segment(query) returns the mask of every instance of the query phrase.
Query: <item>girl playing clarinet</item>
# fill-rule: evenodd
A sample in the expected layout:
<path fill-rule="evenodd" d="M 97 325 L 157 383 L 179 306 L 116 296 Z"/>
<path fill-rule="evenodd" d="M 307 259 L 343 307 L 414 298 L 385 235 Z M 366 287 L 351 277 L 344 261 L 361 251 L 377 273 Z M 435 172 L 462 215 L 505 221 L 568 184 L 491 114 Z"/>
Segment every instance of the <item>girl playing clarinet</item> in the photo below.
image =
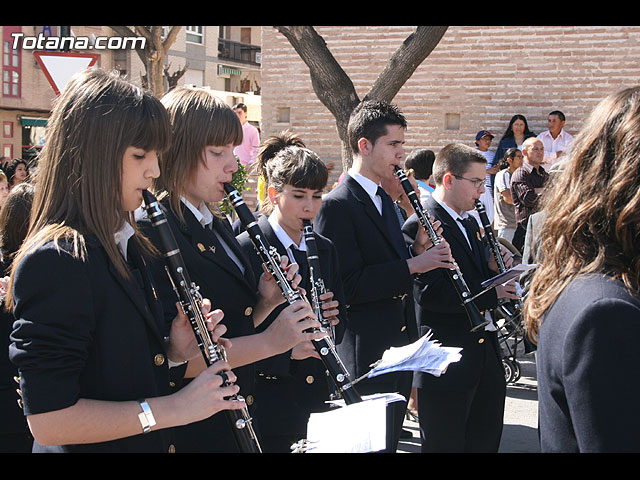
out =
<path fill-rule="evenodd" d="M 323 192 L 328 180 L 328 169 L 313 151 L 294 144 L 292 136 L 281 135 L 268 140 L 272 144 L 279 144 L 281 149 L 264 166 L 267 194 L 258 223 L 269 244 L 277 249 L 278 254 L 298 264 L 302 278 L 301 286 L 309 295 L 311 290 L 309 267 L 306 255 L 306 243 L 303 234 L 303 220 L 313 221 L 321 205 Z M 264 449 L 268 452 L 288 452 L 292 444 L 306 437 L 306 428 L 310 413 L 323 411 L 328 408 L 327 402 L 335 388 L 311 342 L 303 342 L 283 354 L 259 362 L 257 369 L 256 393 L 261 399 L 261 405 L 256 415 L 261 427 Z M 342 336 L 345 314 L 341 281 L 337 265 L 337 254 L 331 241 L 314 232 L 322 278 L 328 291 L 321 297 L 324 316 L 336 326 L 338 341 Z M 249 257 L 255 272 L 260 272 L 262 267 L 261 261 L 254 249 L 247 232 L 243 232 L 237 239 Z M 260 327 L 268 326 L 276 312 Z"/>
<path fill-rule="evenodd" d="M 167 148 L 171 132 L 166 112 L 158 99 L 114 75 L 98 70 L 87 70 L 73 78 L 56 102 L 49 121 L 47 140 L 39 159 L 30 227 L 24 243 L 13 262 L 7 301 L 15 317 L 9 356 L 18 367 L 24 412 L 35 440 L 33 452 L 166 452 L 175 450 L 172 427 L 200 420 L 227 408 L 242 408 L 243 402 L 234 403 L 224 398 L 238 391 L 238 386 L 221 387 L 223 379 L 217 374 L 230 367 L 222 361 L 201 372 L 188 388 L 170 396 L 170 363 L 187 361 L 200 355 L 186 316 L 176 315 L 168 332 L 164 332 L 164 316 L 146 263 L 153 248 L 136 230 L 131 213 L 142 203 L 142 192 L 159 173 L 157 154 Z M 208 315 L 212 327 L 223 315 L 217 310 Z M 217 326 L 215 339 L 225 330 Z"/>
<path fill-rule="evenodd" d="M 256 328 L 276 306 L 285 301 L 273 277 L 254 272 L 234 236 L 229 222 L 216 205 L 225 197 L 224 183 L 230 182 L 238 166 L 233 150 L 242 140 L 241 123 L 231 108 L 205 89 L 182 87 L 171 91 L 162 100 L 169 113 L 172 129 L 172 145 L 161 157 L 160 174 L 153 187 L 171 227 L 193 282 L 200 287 L 201 294 L 210 299 L 213 305 L 224 312 L 223 322 L 233 346 L 226 352 L 251 415 L 260 401 L 254 393 L 254 362 L 288 350 L 299 343 L 319 335 L 303 331 L 318 324 L 310 317 L 310 308 L 301 302 L 286 308 L 267 329 L 256 333 Z M 189 452 L 238 452 L 225 418 L 218 416 L 178 429 L 178 447 Z M 162 298 L 174 294 L 163 265 L 153 265 Z M 301 279 L 296 273 L 297 266 L 287 264 L 285 259 L 283 265 L 290 281 L 297 283 Z M 172 304 L 165 299 L 167 311 L 171 311 Z M 149 230 L 149 235 L 156 244 L 155 233 Z M 190 378 L 190 365 L 186 365 L 186 376 Z M 147 232 L 146 222 L 141 220 L 140 225 Z M 259 437 L 259 425 L 255 425 Z"/>

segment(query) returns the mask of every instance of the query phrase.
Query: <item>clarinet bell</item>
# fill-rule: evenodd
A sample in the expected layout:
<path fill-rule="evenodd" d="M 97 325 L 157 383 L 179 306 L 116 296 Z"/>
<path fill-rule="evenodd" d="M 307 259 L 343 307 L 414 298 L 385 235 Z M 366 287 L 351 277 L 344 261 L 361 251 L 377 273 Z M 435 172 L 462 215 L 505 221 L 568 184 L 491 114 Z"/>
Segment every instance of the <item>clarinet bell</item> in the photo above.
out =
<path fill-rule="evenodd" d="M 484 316 L 472 302 L 470 302 L 465 305 L 466 311 L 470 320 L 471 324 L 471 332 L 475 332 L 480 330 L 490 323 L 488 319 Z"/>

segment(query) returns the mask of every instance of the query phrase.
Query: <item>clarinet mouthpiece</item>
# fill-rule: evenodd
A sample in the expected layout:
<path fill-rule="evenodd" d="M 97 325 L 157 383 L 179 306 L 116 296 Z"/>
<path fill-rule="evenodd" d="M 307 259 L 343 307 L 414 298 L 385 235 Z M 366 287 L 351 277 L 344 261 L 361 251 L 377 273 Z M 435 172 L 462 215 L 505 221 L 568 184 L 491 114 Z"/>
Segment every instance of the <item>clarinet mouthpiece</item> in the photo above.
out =
<path fill-rule="evenodd" d="M 156 199 L 154 195 L 152 194 L 147 190 L 142 190 L 142 194 L 144 202 L 148 205 L 156 201 Z"/>

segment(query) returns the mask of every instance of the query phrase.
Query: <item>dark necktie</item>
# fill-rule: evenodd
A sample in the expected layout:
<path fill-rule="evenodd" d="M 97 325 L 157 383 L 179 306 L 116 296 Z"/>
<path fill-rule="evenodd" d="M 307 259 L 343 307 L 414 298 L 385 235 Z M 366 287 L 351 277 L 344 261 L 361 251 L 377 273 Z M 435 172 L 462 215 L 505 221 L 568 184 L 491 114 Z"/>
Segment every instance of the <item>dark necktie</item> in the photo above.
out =
<path fill-rule="evenodd" d="M 467 218 L 458 218 L 457 220 L 462 224 L 466 231 L 472 253 L 473 253 L 477 264 L 480 266 L 482 265 L 482 259 L 479 245 L 475 242 L 474 237 L 478 234 L 478 230 L 475 229 L 472 222 L 476 222 L 474 218 L 470 216 L 465 217 Z"/>
<path fill-rule="evenodd" d="M 395 206 L 390 196 L 386 193 L 382 187 L 378 187 L 377 194 L 382 200 L 382 217 L 388 232 L 397 251 L 401 258 L 406 259 L 408 255 L 408 253 L 398 219 Z"/>

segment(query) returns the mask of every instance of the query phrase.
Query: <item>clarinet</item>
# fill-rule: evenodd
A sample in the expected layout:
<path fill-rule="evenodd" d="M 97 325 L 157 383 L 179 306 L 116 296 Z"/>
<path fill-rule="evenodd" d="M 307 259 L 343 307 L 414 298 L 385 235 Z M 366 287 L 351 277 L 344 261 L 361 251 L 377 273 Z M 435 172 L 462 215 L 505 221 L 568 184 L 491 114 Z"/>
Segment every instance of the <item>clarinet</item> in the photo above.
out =
<path fill-rule="evenodd" d="M 318 320 L 321 324 L 323 329 L 330 332 L 330 338 L 335 341 L 335 328 L 324 318 L 319 297 L 327 291 L 321 272 L 320 264 L 315 236 L 314 237 L 312 223 L 308 220 L 304 218 L 303 223 L 304 227 L 303 234 L 307 248 L 307 258 L 309 269 L 309 273 L 311 288 L 311 304 Z M 359 395 L 352 386 L 347 393 L 340 389 L 340 384 L 336 384 L 337 391 L 334 396 L 340 396 L 344 398 L 346 403 L 350 404 L 362 401 Z M 340 365 L 340 377 L 343 382 L 349 380 L 349 376 L 345 367 L 336 353 L 336 360 Z"/>
<path fill-rule="evenodd" d="M 280 288 L 283 295 L 288 303 L 292 304 L 297 301 L 309 301 L 299 290 L 294 289 L 280 266 L 280 257 L 276 249 L 268 243 L 250 210 L 244 202 L 238 191 L 230 183 L 225 183 L 224 187 L 230 201 L 241 222 L 245 228 L 253 245 L 267 270 L 275 279 Z M 350 381 L 350 376 L 338 355 L 334 344 L 324 326 L 320 330 L 326 333 L 323 337 L 312 342 L 330 376 L 347 404 L 357 403 L 362 400 Z"/>
<path fill-rule="evenodd" d="M 476 305 L 471 301 L 471 294 L 469 289 L 458 266 L 454 264 L 455 269 L 445 269 L 454 286 L 461 300 L 471 324 L 471 332 L 477 331 L 486 326 L 489 322 L 480 312 Z M 435 231 L 432 225 L 428 214 L 421 204 L 415 191 L 402 168 L 398 166 L 394 166 L 395 173 L 407 195 L 417 216 L 418 220 L 427 233 L 434 246 L 440 244 L 442 240 Z"/>
<path fill-rule="evenodd" d="M 220 360 L 226 361 L 227 357 L 224 349 L 220 344 L 213 342 L 208 332 L 204 315 L 201 308 L 202 298 L 197 285 L 191 281 L 178 246 L 165 215 L 160 208 L 157 199 L 149 192 L 145 190 L 143 194 L 145 209 L 154 229 L 158 235 L 165 260 L 165 268 L 182 307 L 189 320 L 205 362 L 209 366 Z M 260 445 L 252 424 L 252 420 L 246 407 L 239 410 L 224 410 L 231 424 L 231 428 L 239 450 L 243 453 L 262 453 Z M 242 396 L 235 394 L 229 398 L 235 401 L 242 401 Z M 228 386 L 231 382 L 225 381 L 223 385 Z"/>
<path fill-rule="evenodd" d="M 502 257 L 500 248 L 484 206 L 480 200 L 476 200 L 475 204 L 475 208 L 478 213 L 482 223 L 487 241 L 498 266 L 500 273 L 504 273 L 507 270 Z M 502 312 L 508 319 L 513 320 L 519 316 L 519 305 L 507 299 L 500 299 L 499 303 L 499 307 Z"/>

